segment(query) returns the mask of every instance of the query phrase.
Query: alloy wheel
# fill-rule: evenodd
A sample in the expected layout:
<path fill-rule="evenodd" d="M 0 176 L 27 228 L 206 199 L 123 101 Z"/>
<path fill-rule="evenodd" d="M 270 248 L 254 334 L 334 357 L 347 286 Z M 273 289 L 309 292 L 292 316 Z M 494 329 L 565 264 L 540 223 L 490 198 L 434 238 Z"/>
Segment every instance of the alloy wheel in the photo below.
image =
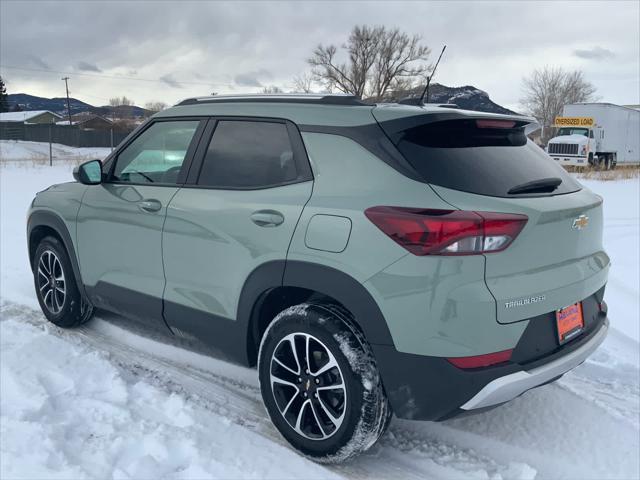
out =
<path fill-rule="evenodd" d="M 324 440 L 334 435 L 338 430 L 343 421 L 346 407 L 347 393 L 343 374 L 335 358 L 327 346 L 317 338 L 308 333 L 291 333 L 280 340 L 272 354 L 270 366 L 270 384 L 275 402 L 280 413 L 292 429 L 309 440 Z"/>
<path fill-rule="evenodd" d="M 60 261 L 57 255 L 51 250 L 45 250 L 39 258 L 37 270 L 39 292 L 46 308 L 53 314 L 57 315 L 62 310 L 66 296 L 66 282 L 64 272 Z"/>

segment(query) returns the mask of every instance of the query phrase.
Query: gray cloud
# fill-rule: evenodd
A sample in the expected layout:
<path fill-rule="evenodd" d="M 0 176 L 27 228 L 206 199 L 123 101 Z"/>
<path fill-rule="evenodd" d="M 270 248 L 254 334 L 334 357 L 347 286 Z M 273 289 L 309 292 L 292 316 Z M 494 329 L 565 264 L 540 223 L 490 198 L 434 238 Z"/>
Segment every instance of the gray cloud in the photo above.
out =
<path fill-rule="evenodd" d="M 76 66 L 77 69 L 81 71 L 96 72 L 102 72 L 102 70 L 94 64 L 89 63 L 84 61 L 79 61 Z"/>
<path fill-rule="evenodd" d="M 573 51 L 573 55 L 580 58 L 591 60 L 604 60 L 609 59 L 615 57 L 615 54 L 611 51 L 605 48 L 599 46 L 595 46 L 589 49 L 577 49 Z"/>
<path fill-rule="evenodd" d="M 167 85 L 174 88 L 182 88 L 183 86 L 176 80 L 175 80 L 171 74 L 167 74 L 160 77 L 160 81 L 161 81 Z"/>
<path fill-rule="evenodd" d="M 27 59 L 31 64 L 44 69 L 50 69 L 49 65 L 40 58 L 32 54 L 30 54 L 26 56 Z"/>
<path fill-rule="evenodd" d="M 414 2 L 378 2 L 352 1 L 334 2 L 329 9 L 324 2 L 256 2 L 155 2 L 151 0 L 127 2 L 125 9 L 120 2 L 0 2 L 0 56 L 3 76 L 8 76 L 14 92 L 26 89 L 51 97 L 64 93 L 59 74 L 13 69 L 4 66 L 66 71 L 81 59 L 103 69 L 103 76 L 74 76 L 72 87 L 92 97 L 128 96 L 142 103 L 157 99 L 173 104 L 181 97 L 230 92 L 253 92 L 265 85 L 281 85 L 287 90 L 295 76 L 309 70 L 306 60 L 318 43 L 343 45 L 354 23 L 394 25 L 411 34 L 419 34 L 436 55 L 445 42 L 448 46 L 435 81 L 449 85 L 472 85 L 488 92 L 497 104 L 516 105 L 521 94 L 521 78 L 535 68 L 552 65 L 584 69 L 586 78 L 595 83 L 604 100 L 620 103 L 637 103 L 639 56 L 638 2 L 629 2 L 614 8 L 596 1 L 559 2 L 552 8 L 542 8 L 534 2 Z M 615 51 L 615 60 L 608 69 L 601 69 L 598 60 L 584 61 L 584 54 L 594 58 L 593 44 Z M 487 29 L 487 24 L 500 24 L 500 29 Z M 158 25 L 170 25 L 170 35 Z M 601 25 L 617 25 L 614 29 L 603 29 Z M 572 22 L 557 22 L 566 16 Z M 604 54 L 595 46 L 595 56 Z"/>
<path fill-rule="evenodd" d="M 234 77 L 234 81 L 237 85 L 241 86 L 254 87 L 263 87 L 262 83 L 259 81 L 255 75 L 248 73 L 244 74 L 239 74 Z"/>
<path fill-rule="evenodd" d="M 239 74 L 234 77 L 234 83 L 239 86 L 252 87 L 262 87 L 263 85 L 259 78 L 268 79 L 273 78 L 273 75 L 267 69 L 261 69 L 257 71 L 246 72 Z"/>

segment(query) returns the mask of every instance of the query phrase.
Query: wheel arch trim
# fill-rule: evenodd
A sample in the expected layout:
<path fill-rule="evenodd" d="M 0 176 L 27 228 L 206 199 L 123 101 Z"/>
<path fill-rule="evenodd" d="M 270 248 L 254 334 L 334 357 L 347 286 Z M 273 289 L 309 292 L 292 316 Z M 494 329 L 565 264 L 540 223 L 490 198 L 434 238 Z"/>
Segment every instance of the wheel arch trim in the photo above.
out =
<path fill-rule="evenodd" d="M 58 214 L 48 210 L 35 210 L 30 213 L 27 222 L 27 244 L 30 266 L 33 270 L 33 261 L 31 245 L 33 231 L 39 227 L 48 227 L 57 233 L 66 250 L 70 260 L 77 285 L 84 297 L 87 298 L 84 284 L 82 280 L 81 274 L 72 238 L 65 222 Z"/>
<path fill-rule="evenodd" d="M 364 334 L 365 338 L 371 344 L 394 346 L 389 329 L 382 313 L 375 300 L 363 285 L 351 276 L 334 268 L 310 262 L 281 260 L 268 262 L 257 267 L 247 278 L 240 294 L 237 313 L 238 327 L 242 329 L 246 338 L 246 358 L 249 364 L 253 354 L 252 350 L 257 348 L 261 339 L 256 337 L 256 329 L 262 300 L 270 290 L 280 287 L 293 287 L 305 289 L 334 299 L 353 314 L 354 321 Z"/>

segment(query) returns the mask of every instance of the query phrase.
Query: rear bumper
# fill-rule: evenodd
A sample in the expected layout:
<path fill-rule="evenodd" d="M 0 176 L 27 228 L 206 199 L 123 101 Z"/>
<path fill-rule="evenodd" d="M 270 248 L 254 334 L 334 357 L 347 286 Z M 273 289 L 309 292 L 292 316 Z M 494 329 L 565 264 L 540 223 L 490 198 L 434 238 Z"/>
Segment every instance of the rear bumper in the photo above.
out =
<path fill-rule="evenodd" d="M 604 340 L 608 332 L 609 320 L 605 319 L 604 323 L 596 333 L 585 343 L 575 350 L 551 362 L 529 370 L 524 370 L 495 379 L 488 384 L 461 407 L 462 410 L 470 410 L 499 405 L 515 398 L 528 390 L 547 383 L 561 376 L 584 362 L 600 345 Z"/>
<path fill-rule="evenodd" d="M 511 362 L 486 368 L 467 370 L 456 368 L 444 358 L 411 354 L 399 352 L 393 346 L 372 345 L 387 395 L 396 416 L 405 419 L 438 421 L 469 413 L 482 411 L 504 403 L 531 389 L 553 381 L 580 364 L 597 349 L 608 333 L 608 321 L 606 313 L 597 310 L 597 302 L 602 301 L 603 289 L 583 301 L 585 316 L 585 331 L 569 343 L 559 346 L 557 342 L 554 322 L 555 312 L 530 319 L 528 327 L 514 351 Z"/>

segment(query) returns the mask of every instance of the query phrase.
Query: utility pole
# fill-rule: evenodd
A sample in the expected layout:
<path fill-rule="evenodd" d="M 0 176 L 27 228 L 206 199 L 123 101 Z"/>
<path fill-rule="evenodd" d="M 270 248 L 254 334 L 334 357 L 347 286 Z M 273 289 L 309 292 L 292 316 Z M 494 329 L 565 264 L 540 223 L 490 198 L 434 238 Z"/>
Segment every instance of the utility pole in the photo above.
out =
<path fill-rule="evenodd" d="M 69 77 L 63 77 L 62 80 L 65 81 L 66 92 L 67 110 L 68 110 L 69 126 L 73 125 L 72 124 L 72 120 L 71 116 L 70 103 L 69 94 L 68 83 Z"/>

